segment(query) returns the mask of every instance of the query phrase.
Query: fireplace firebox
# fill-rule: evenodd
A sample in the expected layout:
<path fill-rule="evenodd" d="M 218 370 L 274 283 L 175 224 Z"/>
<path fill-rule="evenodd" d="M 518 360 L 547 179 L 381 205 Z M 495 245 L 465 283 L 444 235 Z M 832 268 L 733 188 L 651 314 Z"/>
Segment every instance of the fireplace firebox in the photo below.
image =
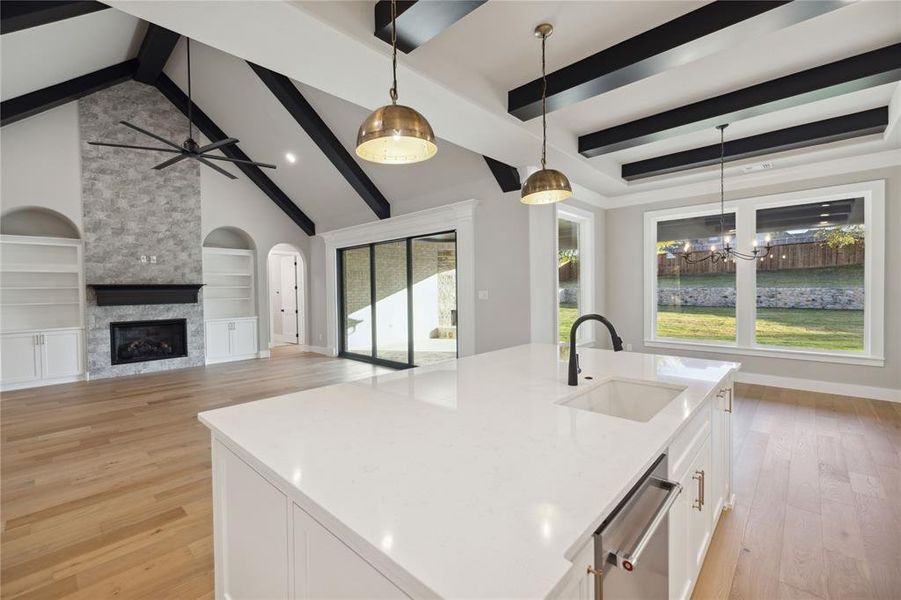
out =
<path fill-rule="evenodd" d="M 111 361 L 112 365 L 176 358 L 187 356 L 187 341 L 186 318 L 165 320 L 114 322 L 110 323 Z"/>

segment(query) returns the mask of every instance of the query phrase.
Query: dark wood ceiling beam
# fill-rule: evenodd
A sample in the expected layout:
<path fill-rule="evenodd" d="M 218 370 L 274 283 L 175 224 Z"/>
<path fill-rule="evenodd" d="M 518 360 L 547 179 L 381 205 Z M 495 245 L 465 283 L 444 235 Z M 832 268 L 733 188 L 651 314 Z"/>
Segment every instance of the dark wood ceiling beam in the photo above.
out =
<path fill-rule="evenodd" d="M 745 119 L 901 80 L 901 42 L 890 46 L 830 63 L 793 74 L 612 127 L 579 137 L 578 148 L 583 156 L 592 157 L 642 145 L 713 127 L 717 125 Z"/>
<path fill-rule="evenodd" d="M 742 1 L 718 0 L 551 73 L 547 77 L 547 112 L 553 111 L 669 70 L 736 45 L 750 38 L 785 28 L 849 4 L 838 0 L 810 2 L 803 0 L 787 1 Z M 508 92 L 508 112 L 522 120 L 527 120 L 541 115 L 541 79 L 537 79 Z"/>
<path fill-rule="evenodd" d="M 725 142 L 724 147 L 725 162 L 729 162 L 864 136 L 883 132 L 888 124 L 888 106 L 855 113 Z M 719 163 L 721 150 L 719 143 L 703 147 L 652 158 L 622 165 L 621 171 L 623 179 L 631 181 L 713 165 Z"/>
<path fill-rule="evenodd" d="M 181 36 L 174 32 L 153 23 L 149 23 L 137 56 L 138 66 L 133 79 L 146 84 L 154 84 L 164 68 L 174 48 Z"/>
<path fill-rule="evenodd" d="M 233 164 L 299 226 L 310 236 L 315 235 L 315 226 L 313 222 L 278 186 L 255 165 L 240 163 Z M 188 98 L 176 84 L 165 74 L 161 74 L 156 80 L 155 85 L 166 98 L 184 114 L 187 116 Z M 228 137 L 196 104 L 192 102 L 192 114 L 194 123 L 203 134 L 212 142 L 218 141 Z M 247 161 L 252 160 L 234 144 L 221 148 L 224 155 L 228 157 Z"/>
<path fill-rule="evenodd" d="M 288 77 L 247 61 L 248 64 L 276 98 L 313 141 L 336 168 L 349 184 L 380 219 L 385 219 L 391 217 L 390 206 L 388 201 L 297 88 Z"/>
<path fill-rule="evenodd" d="M 521 189 L 521 182 L 519 173 L 516 168 L 486 156 L 482 156 L 503 192 L 509 192 Z"/>
<path fill-rule="evenodd" d="M 408 53 L 437 35 L 483 4 L 487 0 L 398 0 L 396 4 L 397 47 L 401 52 Z M 374 6 L 374 35 L 387 43 L 391 44 L 391 0 L 379 0 Z"/>
<path fill-rule="evenodd" d="M 137 67 L 137 61 L 133 59 L 36 91 L 3 101 L 0 105 L 0 126 L 4 126 L 78 99 L 92 93 L 131 79 Z"/>
<path fill-rule="evenodd" d="M 0 4 L 0 34 L 5 34 L 62 20 L 110 8 L 111 7 L 96 1 L 86 0 L 51 1 L 47 0 L 3 0 Z"/>

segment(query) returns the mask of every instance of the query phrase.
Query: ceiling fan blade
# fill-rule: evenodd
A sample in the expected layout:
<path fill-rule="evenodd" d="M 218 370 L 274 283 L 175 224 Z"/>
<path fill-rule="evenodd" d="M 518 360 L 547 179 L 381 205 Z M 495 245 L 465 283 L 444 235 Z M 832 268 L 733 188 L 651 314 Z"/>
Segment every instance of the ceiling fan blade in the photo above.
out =
<path fill-rule="evenodd" d="M 178 162 L 187 158 L 191 157 L 191 155 L 187 153 L 183 153 L 178 156 L 174 157 L 159 164 L 153 167 L 154 170 L 161 170 L 173 165 Z"/>
<path fill-rule="evenodd" d="M 204 159 L 220 160 L 235 163 L 254 165 L 260 167 L 270 168 L 274 169 L 277 168 L 276 165 L 264 163 L 257 162 L 249 160 L 239 159 L 234 159 L 229 157 L 210 155 L 205 155 Z"/>
<path fill-rule="evenodd" d="M 180 151 L 183 150 L 182 146 L 174 143 L 151 132 L 141 128 L 126 121 L 120 121 L 120 123 L 130 128 L 164 143 Z"/>
<path fill-rule="evenodd" d="M 205 165 L 213 169 L 223 175 L 231 179 L 236 179 L 238 178 L 227 171 L 212 163 L 208 161 L 204 158 L 197 155 L 193 155 L 192 158 Z"/>
<path fill-rule="evenodd" d="M 239 143 L 239 140 L 235 138 L 227 138 L 222 140 L 217 141 L 199 148 L 198 147 L 197 153 L 203 153 L 208 152 L 227 145 Z"/>
<path fill-rule="evenodd" d="M 98 146 L 103 146 L 123 148 L 132 149 L 154 151 L 170 153 L 180 153 L 180 151 L 172 150 L 174 149 L 131 145 L 114 143 L 94 142 L 88 142 L 88 144 Z"/>

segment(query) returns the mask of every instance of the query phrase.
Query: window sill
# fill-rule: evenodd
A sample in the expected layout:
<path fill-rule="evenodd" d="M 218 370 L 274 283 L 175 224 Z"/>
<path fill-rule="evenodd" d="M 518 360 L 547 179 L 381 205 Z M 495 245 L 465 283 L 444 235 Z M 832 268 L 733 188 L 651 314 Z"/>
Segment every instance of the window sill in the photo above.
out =
<path fill-rule="evenodd" d="M 836 352 L 824 352 L 809 350 L 800 350 L 784 348 L 756 347 L 742 347 L 731 345 L 656 339 L 647 339 L 643 342 L 645 347 L 684 350 L 700 352 L 798 360 L 827 363 L 834 363 L 865 366 L 883 367 L 885 361 L 883 356 L 877 356 Z"/>

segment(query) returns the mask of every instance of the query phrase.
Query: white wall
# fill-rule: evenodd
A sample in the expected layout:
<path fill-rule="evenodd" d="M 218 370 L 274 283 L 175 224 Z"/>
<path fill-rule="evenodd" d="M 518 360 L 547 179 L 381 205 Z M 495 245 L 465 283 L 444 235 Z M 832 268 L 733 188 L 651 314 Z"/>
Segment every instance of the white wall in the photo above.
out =
<path fill-rule="evenodd" d="M 252 183 L 241 174 L 237 180 L 230 180 L 210 169 L 201 168 L 201 224 L 203 237 L 218 227 L 228 226 L 240 228 L 251 237 L 256 246 L 256 287 L 260 350 L 267 350 L 270 342 L 270 312 L 267 258 L 270 250 L 279 243 L 286 243 L 298 248 L 305 260 L 310 256 L 310 239 L 298 226 Z M 304 330 L 309 331 L 308 321 Z"/>
<path fill-rule="evenodd" d="M 730 197 L 750 197 L 881 179 L 886 179 L 885 366 L 881 367 L 860 366 L 740 355 L 725 355 L 720 358 L 741 361 L 743 372 L 779 377 L 790 377 L 817 381 L 895 389 L 901 388 L 901 268 L 901 168 L 894 167 L 843 175 L 817 178 L 744 190 Z M 643 215 L 645 211 L 719 201 L 718 195 L 706 195 L 694 198 L 608 210 L 606 228 L 606 266 L 609 279 L 606 297 L 609 316 L 626 343 L 632 344 L 635 351 L 644 351 L 643 314 L 642 248 Z M 669 350 L 665 353 L 719 359 L 715 354 Z"/>
<path fill-rule="evenodd" d="M 81 229 L 82 218 L 80 147 L 77 103 L 73 102 L 4 127 L 0 131 L 0 175 L 2 179 L 0 190 L 0 213 L 24 206 L 35 206 L 52 209 L 66 216 Z M 201 168 L 201 221 L 203 238 L 218 227 L 228 226 L 244 230 L 254 241 L 256 253 L 257 309 L 259 314 L 260 350 L 268 348 L 269 336 L 268 275 L 265 260 L 270 249 L 278 243 L 288 243 L 299 249 L 306 260 L 310 251 L 310 238 L 264 194 L 241 174 L 237 180 L 230 180 L 206 168 Z"/>
<path fill-rule="evenodd" d="M 399 215 L 469 199 L 478 199 L 474 222 L 476 268 L 475 273 L 475 289 L 489 292 L 486 300 L 475 300 L 475 350 L 479 353 L 530 342 L 529 236 L 528 208 L 519 202 L 519 192 L 502 193 L 481 157 L 444 143 L 442 150 L 466 154 L 454 168 L 468 168 L 470 177 L 454 188 L 437 189 L 427 196 L 392 201 L 392 214 Z M 325 246 L 320 237 L 314 237 L 311 246 L 310 283 L 311 345 L 321 347 L 326 345 Z"/>
<path fill-rule="evenodd" d="M 0 128 L 0 215 L 16 208 L 32 206 L 47 208 L 63 214 L 82 231 L 81 166 L 77 103 L 72 102 L 27 119 Z"/>

